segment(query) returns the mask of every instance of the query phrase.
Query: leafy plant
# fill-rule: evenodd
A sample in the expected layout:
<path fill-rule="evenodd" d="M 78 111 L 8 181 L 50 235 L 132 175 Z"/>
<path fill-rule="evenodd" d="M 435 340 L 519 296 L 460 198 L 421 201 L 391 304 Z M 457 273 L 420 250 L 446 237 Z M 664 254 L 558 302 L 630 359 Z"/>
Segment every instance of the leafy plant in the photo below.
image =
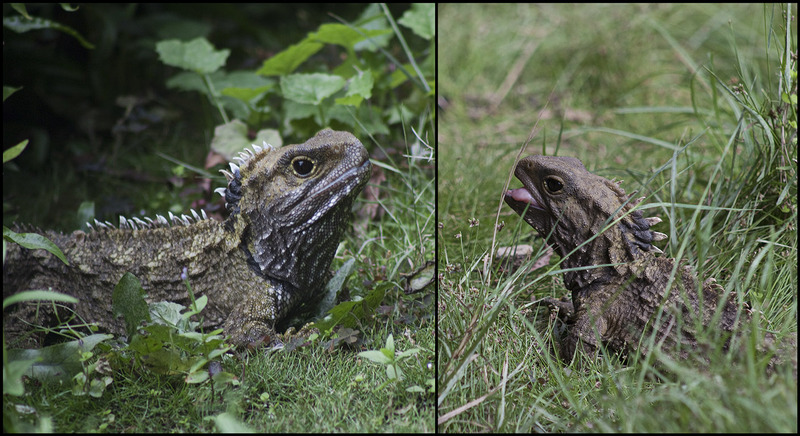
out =
<path fill-rule="evenodd" d="M 433 4 L 414 4 L 398 22 L 431 43 L 431 50 L 424 62 L 418 63 L 388 9 L 374 5 L 368 6 L 356 24 L 325 23 L 302 40 L 269 58 L 255 71 L 226 71 L 222 69 L 230 52 L 226 49 L 218 50 L 205 38 L 196 38 L 190 41 L 162 40 L 155 45 L 163 63 L 186 70 L 172 77 L 166 84 L 171 88 L 200 92 L 216 107 L 225 124 L 232 122 L 230 115 L 250 126 L 260 126 L 269 122 L 283 126 L 289 131 L 297 131 L 297 136 L 309 136 L 319 129 L 335 122 L 353 128 L 359 127 L 373 134 L 388 133 L 389 125 L 404 122 L 411 113 L 419 113 L 429 103 L 425 97 L 433 96 L 434 83 L 428 77 L 433 77 L 433 45 L 435 8 Z M 298 72 L 304 63 L 328 45 L 343 49 L 342 62 L 328 71 Z M 394 99 L 393 91 L 407 83 L 412 85 L 402 103 L 382 111 L 371 103 Z M 385 50 L 393 33 L 400 41 L 408 62 L 400 62 Z"/>
<path fill-rule="evenodd" d="M 405 351 L 395 351 L 393 336 L 391 333 L 387 338 L 385 347 L 378 350 L 373 350 L 361 352 L 358 355 L 376 363 L 385 365 L 386 369 L 387 381 L 380 385 L 377 389 L 382 389 L 388 384 L 404 380 L 403 372 L 399 365 L 400 361 L 417 353 L 422 350 L 416 347 Z"/>

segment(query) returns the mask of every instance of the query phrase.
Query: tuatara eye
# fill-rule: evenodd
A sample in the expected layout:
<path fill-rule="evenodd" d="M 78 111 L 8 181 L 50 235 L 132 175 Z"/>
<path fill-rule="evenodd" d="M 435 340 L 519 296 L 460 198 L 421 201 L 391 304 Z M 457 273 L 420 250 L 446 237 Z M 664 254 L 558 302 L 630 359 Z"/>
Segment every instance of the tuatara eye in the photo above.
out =
<path fill-rule="evenodd" d="M 296 157 L 292 162 L 292 167 L 295 173 L 300 176 L 307 176 L 313 172 L 314 168 L 314 163 L 311 159 L 304 157 Z"/>
<path fill-rule="evenodd" d="M 563 188 L 563 182 L 556 177 L 552 176 L 545 177 L 544 183 L 547 190 L 551 193 L 556 193 L 560 192 Z"/>

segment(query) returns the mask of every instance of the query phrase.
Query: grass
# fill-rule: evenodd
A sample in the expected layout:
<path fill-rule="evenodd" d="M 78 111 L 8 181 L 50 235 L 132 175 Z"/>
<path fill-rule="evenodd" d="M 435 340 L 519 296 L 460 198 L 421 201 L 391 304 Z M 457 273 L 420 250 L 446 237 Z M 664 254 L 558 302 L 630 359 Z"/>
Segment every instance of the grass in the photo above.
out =
<path fill-rule="evenodd" d="M 645 216 L 659 216 L 665 221 L 655 229 L 670 235 L 663 251 L 693 267 L 701 279 L 712 277 L 755 307 L 757 323 L 780 336 L 796 337 L 797 272 L 796 75 L 796 22 L 781 15 L 781 6 L 741 5 L 598 5 L 575 7 L 559 5 L 441 5 L 438 16 L 442 111 L 439 126 L 439 218 L 438 423 L 439 431 L 664 431 L 668 432 L 797 431 L 797 378 L 783 368 L 773 375 L 765 374 L 763 360 L 752 350 L 727 354 L 711 351 L 709 368 L 664 358 L 663 367 L 653 368 L 651 358 L 624 365 L 608 355 L 580 367 L 565 366 L 549 354 L 551 336 L 547 314 L 532 307 L 531 300 L 566 294 L 555 255 L 548 266 L 529 273 L 524 267 L 511 274 L 483 261 L 497 247 L 528 243 L 540 250 L 542 242 L 500 199 L 520 148 L 536 125 L 535 136 L 521 155 L 545 153 L 579 157 L 590 171 L 608 178 L 624 179 L 623 188 L 644 197 Z M 719 349 L 719 339 L 710 331 L 704 341 Z"/>

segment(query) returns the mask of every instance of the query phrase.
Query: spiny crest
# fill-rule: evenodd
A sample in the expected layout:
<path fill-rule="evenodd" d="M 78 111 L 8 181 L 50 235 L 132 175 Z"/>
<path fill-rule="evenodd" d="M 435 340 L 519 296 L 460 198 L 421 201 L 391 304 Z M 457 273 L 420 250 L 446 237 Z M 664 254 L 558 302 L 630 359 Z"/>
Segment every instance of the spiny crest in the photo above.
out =
<path fill-rule="evenodd" d="M 87 222 L 87 226 L 95 231 L 115 229 L 128 230 L 139 230 L 161 228 L 176 226 L 187 226 L 208 218 L 203 209 L 199 215 L 195 210 L 191 210 L 192 216 L 185 215 L 177 216 L 170 212 L 166 218 L 161 215 L 157 215 L 155 220 L 148 217 L 142 219 L 134 217 L 130 220 L 121 215 L 118 228 L 108 221 L 102 222 L 95 219 L 93 223 Z M 252 149 L 248 148 L 238 154 L 240 155 L 233 158 L 239 164 L 229 163 L 230 171 L 221 170 L 228 182 L 228 186 L 218 188 L 214 191 L 223 196 L 226 201 L 226 208 L 231 211 L 236 208 L 241 197 L 241 182 L 242 178 L 240 167 L 245 166 L 262 153 L 269 153 L 275 149 L 264 140 L 263 146 L 252 144 Z"/>
<path fill-rule="evenodd" d="M 237 212 L 238 203 L 242 195 L 241 189 L 242 185 L 242 179 L 240 167 L 244 167 L 254 159 L 263 153 L 269 153 L 274 150 L 273 146 L 264 141 L 262 147 L 252 143 L 252 150 L 248 148 L 238 154 L 240 156 L 232 158 L 240 164 L 229 163 L 230 168 L 230 172 L 223 170 L 219 170 L 226 178 L 228 182 L 228 186 L 215 189 L 215 192 L 221 195 L 226 200 L 226 209 L 232 212 Z"/>
<path fill-rule="evenodd" d="M 643 217 L 641 210 L 636 210 L 636 208 L 646 197 L 633 198 L 637 195 L 638 190 L 628 195 L 622 187 L 622 180 L 613 179 L 606 185 L 613 190 L 619 199 L 624 204 L 622 208 L 622 213 L 630 213 L 636 230 L 637 237 L 640 241 L 638 244 L 641 248 L 658 253 L 663 254 L 663 251 L 651 243 L 667 239 L 667 235 L 663 233 L 650 230 L 651 227 L 663 221 L 657 217 Z"/>
<path fill-rule="evenodd" d="M 140 230 L 171 227 L 176 226 L 187 226 L 203 220 L 209 219 L 204 210 L 201 210 L 200 214 L 191 209 L 192 216 L 184 214 L 180 216 L 175 216 L 172 212 L 168 212 L 168 219 L 161 215 L 156 215 L 156 220 L 146 217 L 142 219 L 135 217 L 130 220 L 121 215 L 118 228 L 108 221 L 102 222 L 95 219 L 94 224 L 87 222 L 87 226 L 94 231 L 108 230 L 112 229 L 129 230 Z"/>

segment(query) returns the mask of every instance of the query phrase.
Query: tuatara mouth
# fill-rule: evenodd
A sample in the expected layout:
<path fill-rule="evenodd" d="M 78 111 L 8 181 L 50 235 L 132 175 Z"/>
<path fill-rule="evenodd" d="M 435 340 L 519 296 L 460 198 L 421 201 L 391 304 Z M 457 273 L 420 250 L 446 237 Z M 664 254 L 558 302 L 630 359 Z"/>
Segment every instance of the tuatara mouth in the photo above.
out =
<path fill-rule="evenodd" d="M 542 206 L 531 194 L 528 189 L 523 187 L 512 190 L 506 191 L 506 202 L 510 198 L 519 203 L 523 203 L 528 204 L 533 208 L 541 210 L 545 210 Z"/>
<path fill-rule="evenodd" d="M 537 192 L 533 192 L 526 187 L 522 187 L 515 189 L 506 191 L 504 198 L 505 202 L 530 225 L 535 229 L 543 236 L 547 235 L 548 229 L 544 229 L 544 223 L 548 214 Z"/>

